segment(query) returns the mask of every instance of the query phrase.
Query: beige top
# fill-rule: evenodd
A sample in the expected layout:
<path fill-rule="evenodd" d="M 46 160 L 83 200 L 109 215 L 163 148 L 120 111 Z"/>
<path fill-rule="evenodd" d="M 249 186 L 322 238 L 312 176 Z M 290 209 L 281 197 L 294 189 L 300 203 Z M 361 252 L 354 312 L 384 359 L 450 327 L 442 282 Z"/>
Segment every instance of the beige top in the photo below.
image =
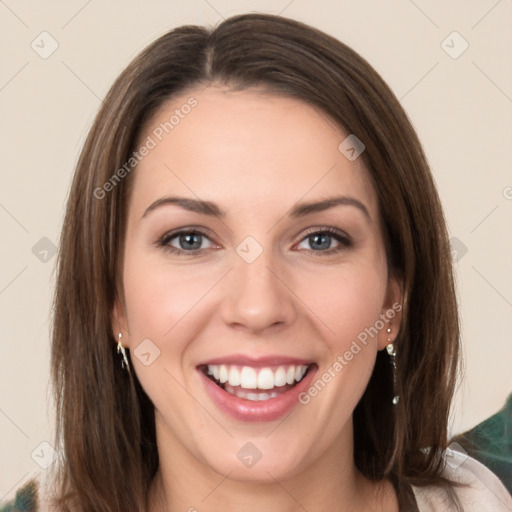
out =
<path fill-rule="evenodd" d="M 445 452 L 445 466 L 443 475 L 454 481 L 469 484 L 469 487 L 458 488 L 454 486 L 454 490 L 457 495 L 465 512 L 512 512 L 512 497 L 499 478 L 480 462 L 462 453 L 448 449 Z M 447 502 L 446 492 L 442 489 L 435 487 L 420 488 L 412 486 L 417 502 L 419 512 L 454 512 L 458 509 Z"/>

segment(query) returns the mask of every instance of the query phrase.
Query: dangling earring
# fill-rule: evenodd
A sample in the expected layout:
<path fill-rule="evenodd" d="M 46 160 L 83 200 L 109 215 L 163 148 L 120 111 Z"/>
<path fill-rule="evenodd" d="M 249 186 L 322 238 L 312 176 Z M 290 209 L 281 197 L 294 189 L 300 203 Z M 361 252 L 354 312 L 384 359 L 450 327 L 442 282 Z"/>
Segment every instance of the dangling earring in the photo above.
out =
<path fill-rule="evenodd" d="M 122 359 L 121 364 L 123 369 L 127 369 L 129 373 L 130 371 L 130 366 L 127 357 L 125 349 L 121 343 L 122 335 L 121 331 L 118 335 L 117 350 L 118 354 L 121 353 L 122 355 Z"/>
<path fill-rule="evenodd" d="M 390 337 L 387 338 L 388 343 L 386 347 L 388 353 L 390 357 L 390 362 L 393 368 L 393 389 L 396 393 L 396 359 L 395 361 L 396 354 L 396 350 L 392 342 Z M 394 395 L 392 402 L 393 406 L 397 404 L 399 400 L 399 395 Z M 389 326 L 387 330 L 388 336 L 391 332 L 391 329 Z"/>

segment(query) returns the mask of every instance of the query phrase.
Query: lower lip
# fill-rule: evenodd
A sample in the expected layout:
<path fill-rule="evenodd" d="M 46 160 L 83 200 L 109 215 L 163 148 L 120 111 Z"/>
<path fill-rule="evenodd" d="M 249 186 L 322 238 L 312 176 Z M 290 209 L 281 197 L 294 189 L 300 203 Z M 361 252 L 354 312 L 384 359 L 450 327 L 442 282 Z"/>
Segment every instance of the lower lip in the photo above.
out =
<path fill-rule="evenodd" d="M 290 412 L 295 407 L 299 404 L 298 398 L 299 394 L 303 392 L 309 387 L 318 367 L 314 366 L 308 372 L 304 378 L 292 388 L 277 397 L 262 401 L 253 401 L 240 398 L 227 392 L 215 383 L 200 370 L 198 370 L 204 382 L 207 392 L 219 409 L 236 419 L 240 421 L 253 422 L 266 422 L 276 420 Z"/>

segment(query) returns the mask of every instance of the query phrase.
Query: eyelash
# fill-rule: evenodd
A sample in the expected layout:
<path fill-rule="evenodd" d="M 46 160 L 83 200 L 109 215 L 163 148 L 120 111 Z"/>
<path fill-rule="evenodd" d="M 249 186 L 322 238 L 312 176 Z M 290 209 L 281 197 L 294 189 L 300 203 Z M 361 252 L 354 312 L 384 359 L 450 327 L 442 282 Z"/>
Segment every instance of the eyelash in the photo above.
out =
<path fill-rule="evenodd" d="M 340 243 L 337 247 L 321 251 L 308 250 L 312 255 L 321 257 L 325 255 L 331 255 L 352 247 L 352 242 L 348 236 L 339 231 L 332 228 L 327 227 L 322 229 L 314 228 L 307 232 L 299 242 L 299 244 L 312 235 L 327 234 Z M 207 249 L 198 249 L 187 251 L 178 249 L 169 245 L 170 241 L 182 235 L 199 235 L 203 237 L 210 238 L 208 234 L 198 229 L 191 229 L 187 230 L 182 230 L 165 234 L 161 239 L 156 242 L 157 246 L 172 254 L 178 255 L 195 256 L 206 250 Z"/>

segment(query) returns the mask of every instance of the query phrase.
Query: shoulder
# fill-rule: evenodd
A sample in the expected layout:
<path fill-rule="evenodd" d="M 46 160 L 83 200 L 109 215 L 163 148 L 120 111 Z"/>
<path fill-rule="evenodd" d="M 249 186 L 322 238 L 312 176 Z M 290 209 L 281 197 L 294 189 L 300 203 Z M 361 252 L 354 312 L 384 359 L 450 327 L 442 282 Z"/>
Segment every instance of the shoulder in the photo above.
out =
<path fill-rule="evenodd" d="M 29 476 L 24 483 L 19 486 L 14 495 L 9 501 L 0 503 L 0 512 L 57 512 L 55 508 L 51 506 L 50 501 L 49 485 L 48 480 L 42 473 L 38 472 Z"/>
<path fill-rule="evenodd" d="M 461 483 L 463 486 L 452 487 L 463 508 L 464 512 L 512 512 L 512 497 L 498 477 L 485 466 L 472 457 L 457 451 L 447 449 L 445 453 L 443 475 L 452 481 Z M 457 511 L 457 509 L 450 501 L 448 495 L 444 489 L 432 486 L 423 488 L 413 486 L 413 490 L 417 500 L 419 512 Z"/>
<path fill-rule="evenodd" d="M 510 434 L 512 427 L 512 394 L 510 394 L 505 405 L 502 409 L 492 416 L 471 429 L 453 438 L 451 444 L 457 443 L 461 449 L 482 463 L 498 476 L 507 487 L 508 491 L 512 493 L 512 438 Z"/>

